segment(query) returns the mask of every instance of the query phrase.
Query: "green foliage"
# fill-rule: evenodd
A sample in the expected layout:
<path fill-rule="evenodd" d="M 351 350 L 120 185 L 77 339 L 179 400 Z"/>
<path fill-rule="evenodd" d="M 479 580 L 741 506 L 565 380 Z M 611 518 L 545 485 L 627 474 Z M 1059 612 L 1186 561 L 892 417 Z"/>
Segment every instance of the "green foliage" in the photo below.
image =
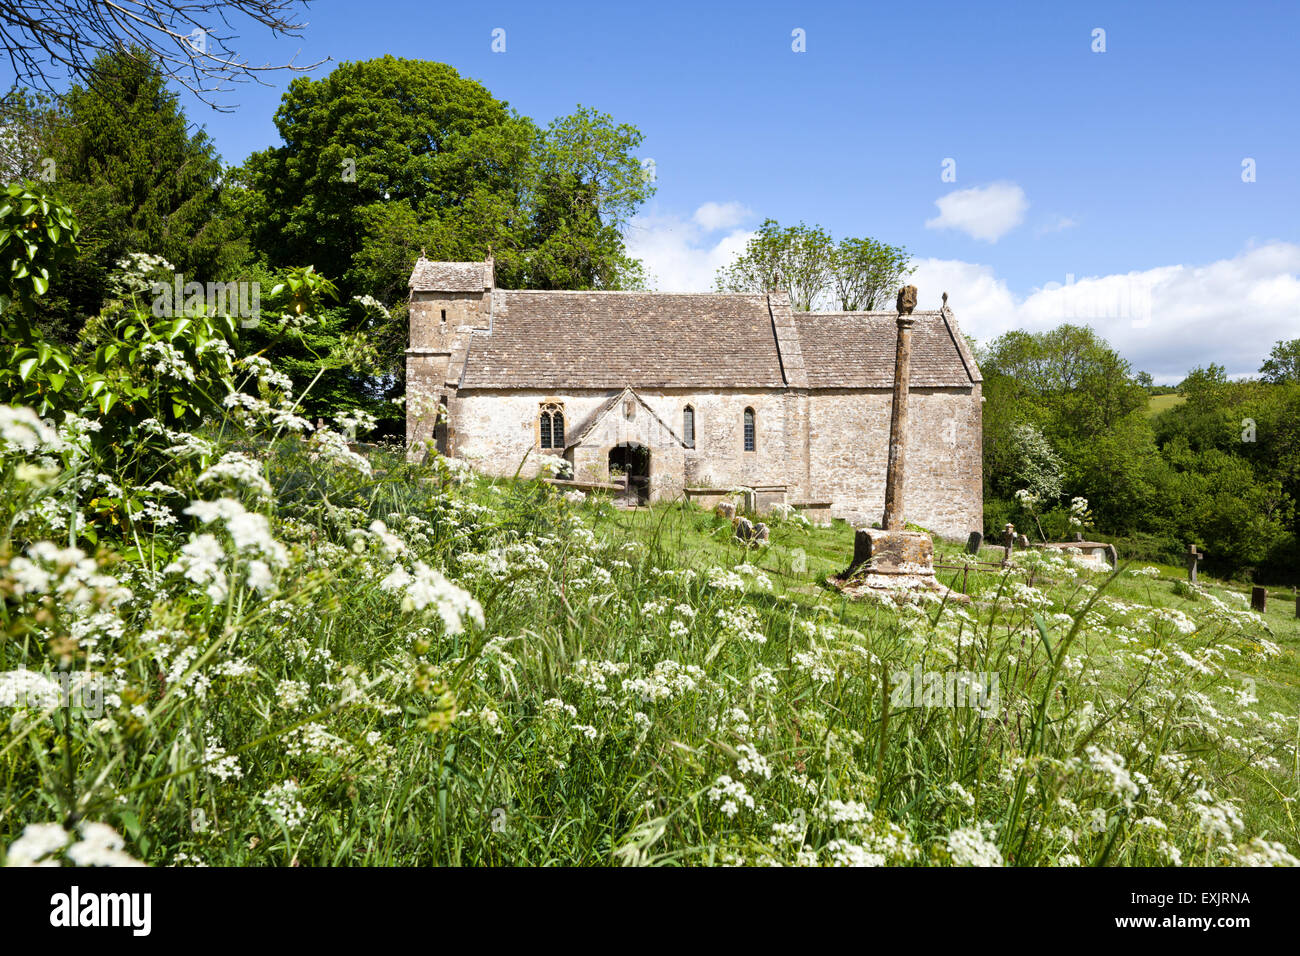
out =
<path fill-rule="evenodd" d="M 829 233 L 819 226 L 808 227 L 804 224 L 784 227 L 774 220 L 766 219 L 749 241 L 744 252 L 718 274 L 716 285 L 718 291 L 761 293 L 778 289 L 789 293 L 792 305 L 796 310 L 809 311 L 817 299 L 826 293 L 831 277 L 835 245 Z"/>
<path fill-rule="evenodd" d="M 239 225 L 222 190 L 223 169 L 214 145 L 202 130 L 194 130 L 155 63 L 141 50 L 132 48 L 100 55 L 93 64 L 93 80 L 86 86 L 72 86 L 41 128 L 31 134 L 41 138 L 40 150 L 51 159 L 59 196 L 73 208 L 83 231 L 77 257 L 59 276 L 39 319 L 56 340 L 70 345 L 87 317 L 98 312 L 109 291 L 106 283 L 115 263 L 130 251 L 162 254 L 190 281 L 209 281 L 238 266 L 247 253 Z"/>
<path fill-rule="evenodd" d="M 1177 391 L 1152 412 L 1147 390 L 1124 361 L 1091 330 L 1064 325 L 1047 333 L 1010 332 L 980 350 L 984 387 L 986 527 L 997 531 L 1002 520 L 1017 520 L 1011 501 L 1022 483 L 1016 431 L 1028 423 L 1036 425 L 1063 462 L 1061 495 L 1088 498 L 1101 533 L 1139 541 L 1143 554 L 1175 556 L 1190 540 L 1206 544 L 1209 565 L 1224 573 L 1288 578 L 1293 572 L 1299 534 L 1295 504 L 1300 498 L 1300 390 L 1280 373 L 1275 382 L 1231 382 L 1222 366 L 1193 369 Z M 1044 532 L 1054 536 L 1060 525 L 1044 521 Z M 1280 342 L 1273 355 L 1286 357 L 1288 345 Z"/>
<path fill-rule="evenodd" d="M 7 356 L 0 368 L 0 400 L 32 405 L 43 415 L 60 405 L 60 397 L 77 376 L 65 352 L 45 340 L 29 318 L 50 286 L 55 270 L 75 253 L 79 228 L 71 210 L 40 184 L 32 181 L 8 186 L 0 194 L 0 296 L 0 344 Z"/>
<path fill-rule="evenodd" d="M 446 64 L 389 57 L 341 65 L 323 79 L 298 78 L 291 84 L 275 117 L 285 144 L 251 156 L 241 177 L 255 190 L 248 208 L 255 222 L 257 244 L 274 267 L 309 262 L 327 274 L 343 276 L 347 292 L 369 294 L 389 303 L 404 297 L 408 275 L 421 248 L 437 260 L 482 260 L 491 249 L 502 285 L 532 288 L 614 288 L 636 276 L 635 264 L 626 256 L 620 226 L 654 190 L 633 153 L 643 139 L 636 129 L 588 108 L 557 120 L 544 131 Z"/>
<path fill-rule="evenodd" d="M 845 311 L 868 310 L 887 307 L 902 278 L 910 272 L 906 250 L 871 239 L 846 238 L 837 242 L 821 226 L 782 226 L 774 220 L 766 219 L 748 243 L 744 252 L 732 263 L 719 271 L 715 284 L 718 291 L 743 292 L 766 292 L 777 288 L 789 293 L 794 309 L 808 311 L 824 302 Z"/>
<path fill-rule="evenodd" d="M 838 308 L 843 311 L 869 311 L 891 308 L 894 295 L 905 277 L 914 270 L 909 265 L 909 256 L 902 246 L 892 246 L 871 238 L 845 238 L 836 244 L 831 260 L 831 277 Z"/>
<path fill-rule="evenodd" d="M 1287 341 L 1278 341 L 1261 367 L 1260 372 L 1264 381 L 1274 384 L 1300 384 L 1300 337 Z"/>

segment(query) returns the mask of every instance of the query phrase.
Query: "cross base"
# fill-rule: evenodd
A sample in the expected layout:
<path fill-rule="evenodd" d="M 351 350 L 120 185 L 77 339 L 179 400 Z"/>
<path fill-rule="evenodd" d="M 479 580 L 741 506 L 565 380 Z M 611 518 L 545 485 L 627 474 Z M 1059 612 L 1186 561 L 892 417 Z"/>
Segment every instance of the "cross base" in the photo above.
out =
<path fill-rule="evenodd" d="M 919 532 L 856 529 L 853 561 L 841 576 L 830 578 L 830 583 L 851 597 L 869 594 L 887 595 L 901 601 L 920 592 L 932 593 L 957 603 L 969 603 L 970 597 L 948 589 L 936 579 L 933 566 L 933 544 L 929 535 Z"/>

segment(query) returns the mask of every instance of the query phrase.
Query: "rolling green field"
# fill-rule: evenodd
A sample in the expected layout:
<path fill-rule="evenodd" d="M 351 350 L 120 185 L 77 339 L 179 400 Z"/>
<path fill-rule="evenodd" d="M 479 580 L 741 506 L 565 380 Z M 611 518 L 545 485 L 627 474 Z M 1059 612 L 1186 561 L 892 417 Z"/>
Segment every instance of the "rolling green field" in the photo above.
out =
<path fill-rule="evenodd" d="M 1185 402 L 1187 398 L 1176 393 L 1151 396 L 1147 405 L 1146 414 L 1151 417 Z"/>

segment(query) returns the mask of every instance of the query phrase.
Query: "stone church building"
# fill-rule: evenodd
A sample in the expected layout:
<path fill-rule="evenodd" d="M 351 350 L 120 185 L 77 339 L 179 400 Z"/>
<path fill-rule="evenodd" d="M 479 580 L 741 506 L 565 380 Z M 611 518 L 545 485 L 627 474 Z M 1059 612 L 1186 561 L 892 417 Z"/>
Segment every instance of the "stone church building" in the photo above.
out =
<path fill-rule="evenodd" d="M 609 482 L 612 475 L 627 475 L 628 494 L 652 501 L 748 487 L 768 503 L 776 501 L 869 524 L 880 519 L 884 499 L 896 330 L 894 312 L 793 312 L 787 294 L 700 294 L 507 290 L 495 287 L 493 262 L 436 262 L 420 257 L 410 279 L 410 346 L 406 354 L 408 446 L 431 439 L 442 453 L 462 459 L 486 474 L 536 476 L 548 456 L 565 458 L 578 482 Z M 908 520 L 949 538 L 982 528 L 981 375 L 950 310 L 914 313 L 906 512 Z"/>

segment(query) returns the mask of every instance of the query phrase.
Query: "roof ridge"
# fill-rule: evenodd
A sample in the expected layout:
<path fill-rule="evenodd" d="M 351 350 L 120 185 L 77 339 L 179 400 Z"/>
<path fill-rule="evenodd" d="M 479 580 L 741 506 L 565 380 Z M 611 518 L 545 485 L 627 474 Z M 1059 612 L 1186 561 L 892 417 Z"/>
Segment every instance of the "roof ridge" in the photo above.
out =
<path fill-rule="evenodd" d="M 636 295 L 659 296 L 681 296 L 727 298 L 749 297 L 764 298 L 768 293 L 758 292 L 728 293 L 688 292 L 668 292 L 653 290 L 554 290 L 528 289 L 513 289 L 497 288 L 498 292 L 556 295 Z"/>

